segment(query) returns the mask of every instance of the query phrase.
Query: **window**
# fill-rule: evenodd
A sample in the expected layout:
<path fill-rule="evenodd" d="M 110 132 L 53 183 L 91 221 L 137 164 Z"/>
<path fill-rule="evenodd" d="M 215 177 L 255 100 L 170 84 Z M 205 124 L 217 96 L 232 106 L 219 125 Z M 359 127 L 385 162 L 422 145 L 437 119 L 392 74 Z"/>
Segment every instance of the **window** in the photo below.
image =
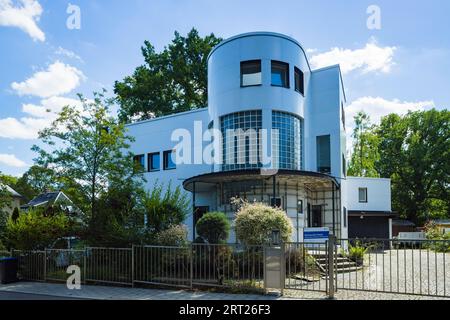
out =
<path fill-rule="evenodd" d="M 347 226 L 347 210 L 345 206 L 343 209 L 343 216 L 344 228 L 348 227 Z"/>
<path fill-rule="evenodd" d="M 368 201 L 368 196 L 367 192 L 368 194 L 367 188 L 359 188 L 359 202 L 362 203 L 367 203 Z"/>
<path fill-rule="evenodd" d="M 282 87 L 289 88 L 289 64 L 283 62 L 273 61 L 272 60 L 271 75 L 271 84 L 274 86 L 278 86 Z"/>
<path fill-rule="evenodd" d="M 317 168 L 318 172 L 330 174 L 331 172 L 331 162 L 330 147 L 331 149 L 330 142 L 330 135 L 325 135 L 327 136 L 318 136 L 316 141 L 317 145 L 316 147 L 317 149 Z"/>
<path fill-rule="evenodd" d="M 342 154 L 342 165 L 343 175 L 345 178 L 347 174 L 346 159 L 344 154 Z"/>
<path fill-rule="evenodd" d="M 144 171 L 145 169 L 145 155 L 137 155 L 133 157 L 133 159 L 134 163 L 138 166 L 140 170 Z"/>
<path fill-rule="evenodd" d="M 150 172 L 159 171 L 160 169 L 160 153 L 158 152 L 156 153 L 152 153 L 148 154 L 148 171 Z"/>
<path fill-rule="evenodd" d="M 262 127 L 262 114 L 261 110 L 253 110 L 234 113 L 220 117 L 220 126 L 223 137 L 222 145 L 223 155 L 223 160 L 222 171 L 227 171 L 245 169 L 253 169 L 261 167 L 260 154 L 259 134 Z"/>
<path fill-rule="evenodd" d="M 169 170 L 176 169 L 176 165 L 173 158 L 175 157 L 175 153 L 174 150 L 170 150 L 168 151 L 164 151 L 163 155 L 164 169 L 165 170 Z"/>
<path fill-rule="evenodd" d="M 297 208 L 298 214 L 302 214 L 304 213 L 303 210 L 303 200 L 298 200 L 297 204 Z"/>
<path fill-rule="evenodd" d="M 254 61 L 249 61 L 241 62 L 241 86 L 243 87 L 250 86 L 254 86 L 261 85 L 262 83 L 261 64 L 261 60 L 252 60 Z"/>
<path fill-rule="evenodd" d="M 344 131 L 345 129 L 346 122 L 345 117 L 345 112 L 343 102 L 341 102 L 341 106 L 342 120 Z"/>
<path fill-rule="evenodd" d="M 295 90 L 303 95 L 304 95 L 304 75 L 302 71 L 296 67 L 294 69 L 295 88 Z"/>
<path fill-rule="evenodd" d="M 289 113 L 277 111 L 272 111 L 272 128 L 278 131 L 278 140 L 274 135 L 272 142 L 272 151 L 276 151 L 278 154 L 278 168 L 282 169 L 297 170 L 301 170 L 303 167 L 302 155 L 303 119 Z"/>

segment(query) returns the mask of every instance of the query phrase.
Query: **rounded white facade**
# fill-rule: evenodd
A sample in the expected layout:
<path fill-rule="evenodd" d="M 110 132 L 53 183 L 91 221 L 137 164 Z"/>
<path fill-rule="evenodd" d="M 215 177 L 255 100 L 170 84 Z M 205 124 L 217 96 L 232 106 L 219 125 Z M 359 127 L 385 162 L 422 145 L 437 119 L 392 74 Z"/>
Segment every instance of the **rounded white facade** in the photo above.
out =
<path fill-rule="evenodd" d="M 239 35 L 226 40 L 221 43 L 213 49 L 208 59 L 208 112 L 215 129 L 237 129 L 226 125 L 243 118 L 252 119 L 252 125 L 245 125 L 244 130 L 249 128 L 258 129 L 270 129 L 279 127 L 276 121 L 292 116 L 293 120 L 287 120 L 293 123 L 295 127 L 286 129 L 290 133 L 299 131 L 298 141 L 293 145 L 283 145 L 281 139 L 279 148 L 281 168 L 286 169 L 300 170 L 303 166 L 303 121 L 305 117 L 305 103 L 310 75 L 310 68 L 304 50 L 296 40 L 281 34 L 266 32 L 256 32 Z M 259 166 L 252 165 L 248 166 L 215 166 L 214 171 L 254 168 Z M 245 70 L 256 70 L 246 78 Z M 294 159 L 292 163 L 288 164 L 286 159 Z M 227 148 L 225 141 L 224 154 Z M 299 83 L 301 74 L 301 90 Z"/>

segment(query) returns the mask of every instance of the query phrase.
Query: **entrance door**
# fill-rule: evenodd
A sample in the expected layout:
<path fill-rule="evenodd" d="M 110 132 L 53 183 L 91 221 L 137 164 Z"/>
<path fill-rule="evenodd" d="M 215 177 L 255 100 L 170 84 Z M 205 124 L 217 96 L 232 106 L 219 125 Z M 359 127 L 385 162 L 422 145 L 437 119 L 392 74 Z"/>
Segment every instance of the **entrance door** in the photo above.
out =
<path fill-rule="evenodd" d="M 322 206 L 318 205 L 320 206 L 315 205 L 317 206 L 312 206 L 311 221 L 311 227 L 315 228 L 318 227 L 322 227 Z"/>

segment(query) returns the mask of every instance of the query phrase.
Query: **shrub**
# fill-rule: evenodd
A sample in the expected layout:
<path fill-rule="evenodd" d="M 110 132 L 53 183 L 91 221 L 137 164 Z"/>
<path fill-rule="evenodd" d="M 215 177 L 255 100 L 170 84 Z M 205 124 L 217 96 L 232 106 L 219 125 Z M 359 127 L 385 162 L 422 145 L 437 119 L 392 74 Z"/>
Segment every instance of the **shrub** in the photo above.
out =
<path fill-rule="evenodd" d="M 187 243 L 187 236 L 188 234 L 187 227 L 183 225 L 172 225 L 168 229 L 161 231 L 156 234 L 154 242 L 158 245 L 167 246 L 185 246 Z"/>
<path fill-rule="evenodd" d="M 35 210 L 31 210 L 27 212 L 20 213 L 16 221 L 14 221 L 10 218 L 7 223 L 5 237 L 8 247 L 20 250 L 41 250 L 52 245 L 53 242 L 62 237 L 71 236 L 73 224 L 65 214 L 59 213 L 52 216 L 45 216 L 41 211 Z"/>
<path fill-rule="evenodd" d="M 201 237 L 207 242 L 213 244 L 217 244 L 225 241 L 228 239 L 230 228 L 230 224 L 225 214 L 220 212 L 211 212 L 204 215 L 198 221 L 196 225 L 196 230 L 200 237 Z"/>
<path fill-rule="evenodd" d="M 281 239 L 282 241 L 287 242 L 290 240 L 293 228 L 291 220 L 287 216 L 285 212 L 278 208 L 273 208 L 261 203 L 244 203 L 240 208 L 236 215 L 235 224 L 237 238 L 245 244 L 250 245 L 258 245 L 270 242 L 271 235 L 273 230 L 279 230 Z"/>
<path fill-rule="evenodd" d="M 164 186 L 160 185 L 156 182 L 151 192 L 148 192 L 143 195 L 142 202 L 145 214 L 147 218 L 147 229 L 151 232 L 159 232 L 167 229 L 173 225 L 178 225 L 183 223 L 187 216 L 187 210 L 189 207 L 189 200 L 186 194 L 182 192 L 180 187 L 172 189 L 170 182 L 164 194 L 163 192 Z"/>
<path fill-rule="evenodd" d="M 425 232 L 427 240 L 435 240 L 426 243 L 426 246 L 430 249 L 434 251 L 443 253 L 450 252 L 450 233 L 441 233 L 437 225 L 433 222 L 428 222 L 425 226 Z"/>
<path fill-rule="evenodd" d="M 367 252 L 369 248 L 362 245 L 361 244 L 358 240 L 355 244 L 356 245 L 349 244 L 348 257 L 350 260 L 354 261 L 357 265 L 362 265 L 364 261 L 364 256 Z"/>

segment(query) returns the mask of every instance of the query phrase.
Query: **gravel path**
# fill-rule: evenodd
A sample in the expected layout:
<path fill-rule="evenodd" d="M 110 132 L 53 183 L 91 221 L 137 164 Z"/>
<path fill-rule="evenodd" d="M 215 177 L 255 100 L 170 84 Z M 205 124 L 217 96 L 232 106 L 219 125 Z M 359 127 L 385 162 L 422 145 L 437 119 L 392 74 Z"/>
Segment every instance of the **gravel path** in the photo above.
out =
<path fill-rule="evenodd" d="M 363 290 L 392 293 L 398 293 L 410 295 L 443 296 L 450 298 L 450 253 L 444 254 L 426 250 L 387 250 L 383 252 L 367 254 L 366 256 L 363 269 L 355 272 L 337 274 L 337 288 L 351 290 Z M 297 280 L 287 279 L 287 283 L 290 284 L 290 288 L 300 288 L 312 290 L 326 290 L 326 280 L 322 278 L 321 280 L 308 283 Z"/>

